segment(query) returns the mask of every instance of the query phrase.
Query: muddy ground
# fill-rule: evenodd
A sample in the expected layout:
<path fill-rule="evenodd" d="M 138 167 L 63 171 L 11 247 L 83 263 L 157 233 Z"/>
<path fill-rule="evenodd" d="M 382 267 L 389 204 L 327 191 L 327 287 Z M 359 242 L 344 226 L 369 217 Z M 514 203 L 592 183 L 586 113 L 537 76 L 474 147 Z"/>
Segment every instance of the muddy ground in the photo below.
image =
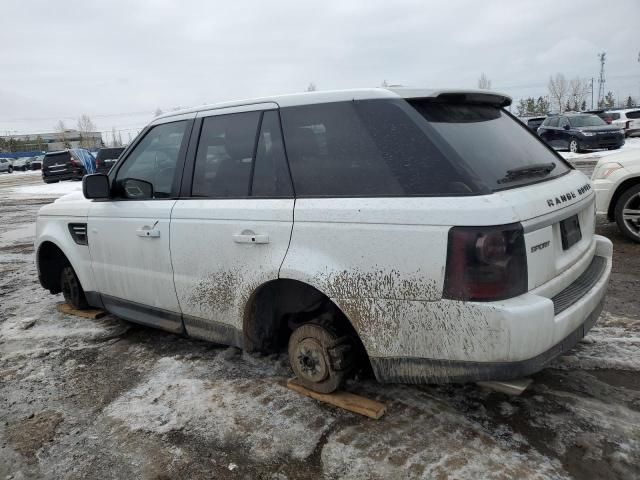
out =
<path fill-rule="evenodd" d="M 520 397 L 510 397 L 472 385 L 422 386 L 380 385 L 369 379 L 349 382 L 347 388 L 387 403 L 389 413 L 378 422 L 329 407 L 289 391 L 283 385 L 291 373 L 283 356 L 256 356 L 130 324 L 111 316 L 94 321 L 56 313 L 56 303 L 62 300 L 43 291 L 37 282 L 32 245 L 36 210 L 54 197 L 16 190 L 17 186 L 40 183 L 38 174 L 0 175 L 0 478 L 56 478 L 196 478 L 314 479 L 319 478 L 566 478 L 589 479 L 640 478 L 640 247 L 625 240 L 613 225 L 600 224 L 597 230 L 615 243 L 614 273 L 604 312 L 595 329 L 574 349 L 534 377 L 534 384 Z"/>

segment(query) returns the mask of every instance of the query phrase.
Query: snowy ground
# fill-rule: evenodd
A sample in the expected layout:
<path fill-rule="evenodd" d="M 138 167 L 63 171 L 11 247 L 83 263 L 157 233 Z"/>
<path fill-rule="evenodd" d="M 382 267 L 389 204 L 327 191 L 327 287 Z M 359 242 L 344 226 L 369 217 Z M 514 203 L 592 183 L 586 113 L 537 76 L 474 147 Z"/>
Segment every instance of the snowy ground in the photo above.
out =
<path fill-rule="evenodd" d="M 126 323 L 112 316 L 93 321 L 56 313 L 55 304 L 62 299 L 40 289 L 33 260 L 33 219 L 38 207 L 58 195 L 38 183 L 39 177 L 0 175 L 0 450 L 0 478 L 253 478 L 257 479 L 378 478 L 447 478 L 628 479 L 640 477 L 640 311 L 637 298 L 640 287 L 640 246 L 625 241 L 614 226 L 601 224 L 597 231 L 614 240 L 616 257 L 608 301 L 599 323 L 576 348 L 534 377 L 534 384 L 519 398 L 510 397 L 471 385 L 420 386 L 380 385 L 368 377 L 348 383 L 348 389 L 387 403 L 388 414 L 377 422 L 320 404 L 287 390 L 283 384 L 291 374 L 284 356 L 256 356 Z M 58 188 L 77 189 L 79 182 L 63 182 Z"/>

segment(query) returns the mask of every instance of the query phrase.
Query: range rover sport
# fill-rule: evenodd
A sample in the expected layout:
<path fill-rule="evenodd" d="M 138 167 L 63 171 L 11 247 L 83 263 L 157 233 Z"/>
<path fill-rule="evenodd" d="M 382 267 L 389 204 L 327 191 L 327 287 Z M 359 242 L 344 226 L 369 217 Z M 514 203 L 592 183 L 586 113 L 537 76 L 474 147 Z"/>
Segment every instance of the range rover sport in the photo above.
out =
<path fill-rule="evenodd" d="M 124 319 L 252 351 L 286 351 L 300 383 L 319 392 L 335 391 L 361 358 L 367 359 L 380 382 L 454 382 L 514 379 L 533 373 L 581 339 L 599 317 L 611 269 L 612 243 L 594 233 L 595 196 L 588 179 L 572 167 L 504 109 L 512 99 L 494 92 L 405 89 L 365 89 L 299 94 L 219 104 L 164 115 L 153 120 L 123 154 L 110 173 L 84 176 L 82 194 L 70 194 L 39 210 L 35 245 L 40 284 L 76 307 L 98 306 Z"/>

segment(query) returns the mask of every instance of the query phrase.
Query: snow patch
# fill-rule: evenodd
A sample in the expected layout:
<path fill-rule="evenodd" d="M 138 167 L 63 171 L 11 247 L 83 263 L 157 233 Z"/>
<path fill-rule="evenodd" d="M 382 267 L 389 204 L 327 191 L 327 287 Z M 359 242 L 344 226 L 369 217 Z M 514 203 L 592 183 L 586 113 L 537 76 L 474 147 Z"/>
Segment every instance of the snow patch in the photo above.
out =
<path fill-rule="evenodd" d="M 424 394 L 420 395 L 410 388 L 393 387 L 385 391 L 391 398 L 402 399 L 389 406 L 388 415 L 376 423 L 360 423 L 345 427 L 330 435 L 321 455 L 324 471 L 329 478 L 369 479 L 374 471 L 376 478 L 455 478 L 459 479 L 506 478 L 558 479 L 568 477 L 559 462 L 546 457 L 530 446 L 522 435 L 512 435 L 508 426 L 502 425 L 500 431 L 488 431 L 461 415 L 443 402 Z"/>
<path fill-rule="evenodd" d="M 82 182 L 74 181 L 59 181 L 61 182 L 47 184 L 24 186 L 11 188 L 14 194 L 34 197 L 43 196 L 59 196 L 78 191 L 82 191 Z"/>
<path fill-rule="evenodd" d="M 310 456 L 322 436 L 334 421 L 333 415 L 322 408 L 314 401 L 290 391 L 271 378 L 211 378 L 212 368 L 201 366 L 201 362 L 194 360 L 183 362 L 174 358 L 166 357 L 158 361 L 147 381 L 122 395 L 107 407 L 103 413 L 124 423 L 132 430 L 160 433 L 182 430 L 230 448 L 240 446 L 247 450 L 248 456 L 260 462 L 275 458 L 290 457 L 301 460 Z"/>

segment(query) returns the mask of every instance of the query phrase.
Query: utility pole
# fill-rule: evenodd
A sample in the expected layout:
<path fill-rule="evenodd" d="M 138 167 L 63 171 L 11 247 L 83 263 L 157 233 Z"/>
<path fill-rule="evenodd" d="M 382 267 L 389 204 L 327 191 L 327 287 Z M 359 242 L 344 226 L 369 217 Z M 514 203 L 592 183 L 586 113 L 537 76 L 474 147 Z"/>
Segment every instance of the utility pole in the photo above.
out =
<path fill-rule="evenodd" d="M 594 80 L 592 76 L 591 81 L 591 110 L 593 110 L 594 106 Z"/>
<path fill-rule="evenodd" d="M 598 55 L 600 60 L 601 65 L 599 81 L 598 105 L 599 107 L 604 98 L 605 94 L 604 90 L 605 86 L 605 80 L 604 67 L 606 59 L 606 52 L 603 52 Z"/>

